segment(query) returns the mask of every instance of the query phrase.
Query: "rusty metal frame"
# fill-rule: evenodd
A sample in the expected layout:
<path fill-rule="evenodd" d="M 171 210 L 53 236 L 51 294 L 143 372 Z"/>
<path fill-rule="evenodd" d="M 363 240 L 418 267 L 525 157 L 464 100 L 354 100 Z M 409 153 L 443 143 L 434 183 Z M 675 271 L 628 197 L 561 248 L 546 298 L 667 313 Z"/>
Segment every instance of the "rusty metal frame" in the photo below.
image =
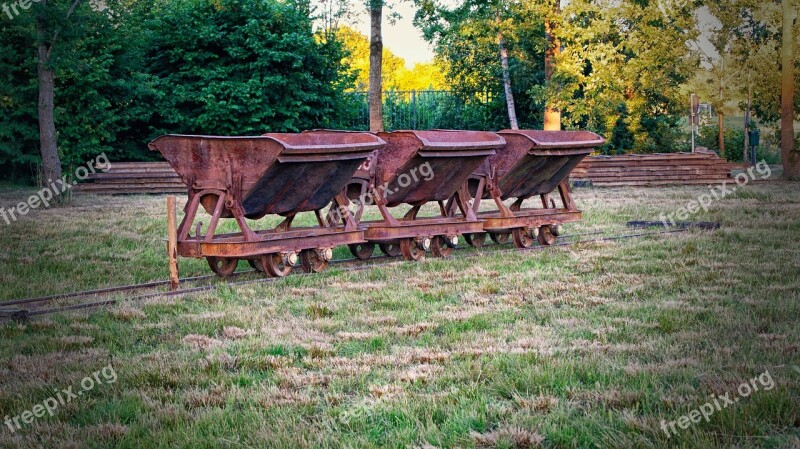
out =
<path fill-rule="evenodd" d="M 345 212 L 343 216 L 344 226 L 330 222 L 321 216 L 320 210 L 315 211 L 320 227 L 308 227 L 292 228 L 291 225 L 296 215 L 290 215 L 274 228 L 255 231 L 246 223 L 241 204 L 236 204 L 236 200 L 231 200 L 226 190 L 211 190 L 193 191 L 185 207 L 186 214 L 178 228 L 178 254 L 183 257 L 233 257 L 241 259 L 255 259 L 266 253 L 275 253 L 358 243 L 364 241 L 363 230 L 359 228 L 352 214 L 348 210 L 340 195 L 333 199 L 332 205 Z M 217 195 L 216 205 L 207 230 L 204 235 L 200 235 L 200 222 L 194 236 L 190 235 L 191 228 L 196 220 L 201 198 L 208 195 Z M 224 203 L 231 210 L 240 229 L 241 233 L 216 234 L 216 230 Z"/>

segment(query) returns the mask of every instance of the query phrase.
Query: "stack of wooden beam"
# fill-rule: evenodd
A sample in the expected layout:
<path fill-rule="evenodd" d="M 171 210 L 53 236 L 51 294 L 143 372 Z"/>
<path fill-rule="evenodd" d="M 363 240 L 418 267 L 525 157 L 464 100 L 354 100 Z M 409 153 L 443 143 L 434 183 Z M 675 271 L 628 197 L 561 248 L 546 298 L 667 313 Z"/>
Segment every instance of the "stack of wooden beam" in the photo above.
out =
<path fill-rule="evenodd" d="M 577 181 L 591 181 L 592 185 L 614 187 L 639 186 L 686 185 L 701 185 L 718 183 L 731 178 L 731 170 L 741 168 L 741 164 L 732 164 L 720 158 L 713 152 L 697 152 L 695 153 L 675 153 L 639 154 L 608 156 L 590 156 L 580 163 L 572 173 L 571 179 Z M 187 188 L 167 162 L 128 162 L 126 163 L 113 163 L 108 171 L 91 174 L 87 180 L 76 186 L 73 190 L 78 193 L 104 194 L 185 193 Z"/>
<path fill-rule="evenodd" d="M 732 164 L 720 158 L 714 152 L 697 152 L 695 153 L 673 153 L 637 154 L 609 156 L 590 156 L 583 160 L 572 173 L 571 179 L 577 181 L 591 181 L 592 185 L 613 187 L 632 186 L 695 185 L 715 184 L 730 179 L 732 169 L 741 168 L 741 164 Z"/>
<path fill-rule="evenodd" d="M 74 187 L 73 191 L 77 193 L 94 194 L 119 194 L 170 193 L 185 193 L 188 189 L 168 163 L 164 162 L 128 162 L 126 163 L 112 163 L 110 169 L 105 172 L 98 171 L 94 174 L 90 174 L 87 180 Z"/>

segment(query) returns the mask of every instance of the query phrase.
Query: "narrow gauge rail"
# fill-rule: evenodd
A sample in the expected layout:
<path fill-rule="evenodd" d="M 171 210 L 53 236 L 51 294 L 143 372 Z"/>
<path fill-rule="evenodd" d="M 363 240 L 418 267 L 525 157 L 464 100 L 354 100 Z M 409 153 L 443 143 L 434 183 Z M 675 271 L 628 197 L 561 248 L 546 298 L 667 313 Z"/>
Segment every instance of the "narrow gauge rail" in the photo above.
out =
<path fill-rule="evenodd" d="M 15 300 L 0 303 L 0 322 L 9 320 L 26 321 L 31 318 L 64 312 L 89 309 L 112 305 L 123 302 L 130 302 L 162 297 L 177 297 L 189 294 L 210 291 L 221 285 L 234 286 L 273 282 L 281 279 L 273 277 L 258 277 L 260 278 L 229 282 L 220 282 L 173 291 L 158 291 L 122 299 L 109 298 L 49 308 L 37 307 L 26 309 L 2 309 L 11 305 L 47 305 L 63 299 L 88 299 L 103 294 L 122 293 L 155 288 L 169 285 L 169 281 L 157 281 L 135 285 L 113 287 L 65 294 Z M 597 243 L 687 232 L 688 228 L 679 228 L 658 231 L 613 235 L 584 240 L 563 241 L 552 245 L 533 246 L 525 249 L 511 248 L 492 250 L 491 253 L 506 253 L 544 250 L 548 248 L 566 247 L 581 243 Z M 341 271 L 350 272 L 402 264 L 405 260 L 383 256 L 364 261 L 357 258 L 339 259 L 331 262 L 332 265 L 342 266 Z M 486 251 L 475 250 L 471 252 L 441 260 L 452 260 L 465 259 L 482 255 Z M 194 282 L 211 279 L 220 279 L 216 276 L 210 275 L 181 279 L 186 282 Z M 590 235 L 598 235 L 598 232 L 562 236 L 568 239 Z M 250 273 L 258 273 L 254 270 L 238 273 L 239 276 Z M 465 246 L 456 249 L 460 253 L 471 247 Z M 380 263 L 380 260 L 390 259 L 392 261 Z M 488 248 L 501 245 L 496 244 L 483 247 Z M 292 275 L 304 275 L 299 273 Z"/>

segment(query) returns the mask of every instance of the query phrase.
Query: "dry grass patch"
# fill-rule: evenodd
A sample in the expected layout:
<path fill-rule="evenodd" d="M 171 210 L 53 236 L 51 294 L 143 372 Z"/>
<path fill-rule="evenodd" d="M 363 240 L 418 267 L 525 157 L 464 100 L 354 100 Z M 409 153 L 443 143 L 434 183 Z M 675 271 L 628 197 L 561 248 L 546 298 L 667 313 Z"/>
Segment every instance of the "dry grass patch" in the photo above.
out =
<path fill-rule="evenodd" d="M 515 402 L 520 408 L 534 412 L 541 413 L 546 413 L 551 411 L 557 407 L 559 402 L 559 398 L 552 396 L 536 396 L 534 397 L 519 397 L 515 398 Z"/>
<path fill-rule="evenodd" d="M 374 338 L 378 336 L 378 333 L 368 332 L 339 332 L 336 339 L 348 341 L 346 340 L 366 341 Z"/>
<path fill-rule="evenodd" d="M 310 386 L 328 386 L 331 381 L 331 376 L 317 372 L 313 372 L 294 367 L 284 367 L 276 370 L 276 373 L 279 377 L 281 382 L 281 386 L 298 389 Z"/>
<path fill-rule="evenodd" d="M 544 441 L 544 437 L 534 431 L 525 429 L 518 427 L 505 427 L 490 432 L 484 433 L 471 432 L 471 436 L 476 448 L 483 449 L 489 449 L 503 447 L 518 449 L 527 449 L 540 447 Z"/>
<path fill-rule="evenodd" d="M 147 316 L 142 310 L 132 307 L 128 305 L 122 305 L 115 308 L 109 309 L 109 314 L 113 317 L 119 320 L 125 321 L 142 320 L 147 318 Z"/>
<path fill-rule="evenodd" d="M 183 401 L 187 408 L 192 409 L 215 407 L 222 407 L 229 400 L 237 396 L 236 391 L 220 385 L 216 385 L 205 389 L 196 388 L 185 392 Z"/>
<path fill-rule="evenodd" d="M 50 329 L 55 327 L 55 322 L 50 319 L 45 318 L 40 320 L 31 321 L 29 324 L 30 328 L 36 330 L 41 330 Z"/>
<path fill-rule="evenodd" d="M 235 370 L 238 366 L 238 357 L 225 353 L 220 353 L 216 354 L 209 354 L 204 358 L 199 361 L 201 368 L 207 370 L 214 366 L 218 366 L 226 370 Z"/>
<path fill-rule="evenodd" d="M 409 368 L 396 374 L 395 377 L 398 381 L 411 383 L 418 382 L 425 382 L 440 374 L 444 371 L 443 367 L 437 365 L 427 364 L 420 364 Z"/>
<path fill-rule="evenodd" d="M 193 334 L 189 334 L 182 339 L 183 343 L 195 350 L 200 350 L 205 351 L 212 348 L 217 347 L 222 345 L 222 341 L 203 335 Z"/>
<path fill-rule="evenodd" d="M 276 369 L 288 367 L 293 363 L 293 359 L 285 356 L 266 355 L 263 358 L 264 365 L 272 369 Z"/>
<path fill-rule="evenodd" d="M 283 315 L 270 320 L 261 328 L 261 334 L 267 339 L 274 344 L 285 344 L 291 346 L 300 346 L 309 349 L 314 348 L 324 351 L 328 351 L 332 349 L 333 336 L 331 334 L 318 330 L 312 321 L 291 315 Z"/>
<path fill-rule="evenodd" d="M 74 378 L 79 378 L 85 375 L 84 371 L 108 361 L 109 354 L 107 350 L 93 348 L 76 351 L 62 351 L 32 355 L 15 355 L 0 362 L 0 383 L 6 385 L 22 381 L 29 383 L 33 382 L 46 384 L 57 380 L 65 383 Z M 81 371 L 77 373 L 72 373 L 77 370 Z"/>
<path fill-rule="evenodd" d="M 421 322 L 408 325 L 401 326 L 397 326 L 387 329 L 388 332 L 401 336 L 406 336 L 413 337 L 418 335 L 436 326 L 435 324 L 430 322 Z"/>
<path fill-rule="evenodd" d="M 390 399 L 405 395 L 405 390 L 401 385 L 391 384 L 386 385 L 372 385 L 369 387 L 369 391 L 372 396 L 377 399 Z"/>
<path fill-rule="evenodd" d="M 103 423 L 94 425 L 87 428 L 89 434 L 96 438 L 103 440 L 116 439 L 124 437 L 129 431 L 129 427 L 121 424 L 111 423 Z"/>
<path fill-rule="evenodd" d="M 242 329 L 238 327 L 232 326 L 224 326 L 222 333 L 222 337 L 226 339 L 232 340 L 236 340 L 244 338 L 251 334 L 253 332 L 246 330 Z"/>
<path fill-rule="evenodd" d="M 294 406 L 314 405 L 317 401 L 306 392 L 300 391 L 294 391 L 276 387 L 271 389 L 265 393 L 261 395 L 257 402 L 262 406 L 267 408 L 291 405 Z"/>

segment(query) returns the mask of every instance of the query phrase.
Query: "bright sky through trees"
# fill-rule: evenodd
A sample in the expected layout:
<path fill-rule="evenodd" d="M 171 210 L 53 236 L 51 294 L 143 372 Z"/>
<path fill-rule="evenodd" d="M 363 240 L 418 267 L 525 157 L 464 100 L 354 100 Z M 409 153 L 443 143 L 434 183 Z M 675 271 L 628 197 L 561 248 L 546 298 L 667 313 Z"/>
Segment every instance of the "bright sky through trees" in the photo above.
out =
<path fill-rule="evenodd" d="M 412 68 L 414 64 L 422 62 L 432 62 L 434 57 L 433 48 L 422 38 L 422 32 L 413 25 L 413 20 L 416 9 L 413 3 L 404 2 L 399 4 L 393 9 L 402 17 L 394 24 L 385 19 L 383 26 L 383 36 L 384 46 L 392 52 L 405 60 L 408 68 Z M 366 9 L 355 18 L 353 27 L 363 34 L 368 36 L 370 28 L 369 18 Z"/>

